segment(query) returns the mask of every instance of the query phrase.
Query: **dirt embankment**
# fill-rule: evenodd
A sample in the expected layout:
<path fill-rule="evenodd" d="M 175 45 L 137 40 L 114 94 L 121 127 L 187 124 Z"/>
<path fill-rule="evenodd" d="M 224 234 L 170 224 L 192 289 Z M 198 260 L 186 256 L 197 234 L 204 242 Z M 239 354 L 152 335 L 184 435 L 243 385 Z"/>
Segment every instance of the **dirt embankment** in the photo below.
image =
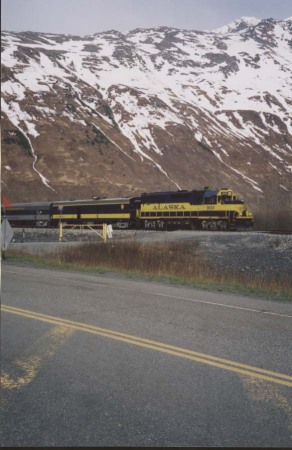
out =
<path fill-rule="evenodd" d="M 114 242 L 121 239 L 132 239 L 142 242 L 173 242 L 182 240 L 187 242 L 197 250 L 199 250 L 202 257 L 208 260 L 223 273 L 231 271 L 240 273 L 251 274 L 257 273 L 259 277 L 267 278 L 271 276 L 285 279 L 292 275 L 292 235 L 274 235 L 256 232 L 224 232 L 190 231 L 159 232 L 153 231 L 125 231 L 114 231 L 112 240 L 107 242 Z M 60 251 L 67 246 L 77 245 L 81 242 L 95 242 L 102 241 L 100 229 L 98 234 L 92 230 L 72 230 L 64 229 L 63 240 L 59 242 L 59 230 L 35 229 L 15 229 L 14 234 L 14 239 L 9 248 L 14 249 L 25 250 L 35 254 L 54 253 Z"/>

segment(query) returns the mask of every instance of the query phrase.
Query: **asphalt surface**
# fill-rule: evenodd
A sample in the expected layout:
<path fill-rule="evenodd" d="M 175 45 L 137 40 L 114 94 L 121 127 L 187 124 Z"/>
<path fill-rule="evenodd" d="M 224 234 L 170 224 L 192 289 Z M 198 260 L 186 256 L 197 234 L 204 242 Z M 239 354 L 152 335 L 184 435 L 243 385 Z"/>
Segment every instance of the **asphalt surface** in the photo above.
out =
<path fill-rule="evenodd" d="M 125 446 L 288 447 L 292 445 L 291 359 L 292 335 L 292 306 L 287 302 L 275 302 L 218 292 L 209 292 L 167 284 L 148 282 L 110 275 L 90 275 L 17 265 L 4 261 L 2 265 L 1 329 L 2 382 L 1 419 L 1 446 Z"/>

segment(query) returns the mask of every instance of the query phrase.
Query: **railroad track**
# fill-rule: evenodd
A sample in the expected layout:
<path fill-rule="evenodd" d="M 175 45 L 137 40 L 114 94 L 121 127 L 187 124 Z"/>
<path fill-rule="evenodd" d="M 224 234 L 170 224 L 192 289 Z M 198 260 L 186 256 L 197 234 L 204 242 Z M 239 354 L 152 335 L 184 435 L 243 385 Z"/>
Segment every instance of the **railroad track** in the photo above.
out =
<path fill-rule="evenodd" d="M 267 230 L 269 231 L 263 230 L 253 230 L 260 233 L 273 234 L 290 235 L 292 235 L 292 230 Z"/>

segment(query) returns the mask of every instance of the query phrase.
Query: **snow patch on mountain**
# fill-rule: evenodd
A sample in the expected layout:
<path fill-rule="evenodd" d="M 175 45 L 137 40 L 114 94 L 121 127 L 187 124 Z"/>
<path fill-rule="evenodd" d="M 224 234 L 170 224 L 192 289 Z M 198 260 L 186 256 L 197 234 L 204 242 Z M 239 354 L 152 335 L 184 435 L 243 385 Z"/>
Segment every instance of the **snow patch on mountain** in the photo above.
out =
<path fill-rule="evenodd" d="M 106 138 L 127 160 L 149 162 L 166 178 L 178 187 L 180 183 L 168 172 L 167 152 L 179 151 L 189 144 L 184 135 L 190 136 L 190 158 L 194 158 L 199 149 L 213 155 L 220 163 L 242 178 L 258 192 L 263 192 L 254 176 L 253 160 L 269 159 L 270 169 L 282 174 L 290 172 L 292 152 L 292 126 L 291 119 L 292 99 L 291 66 L 291 18 L 280 21 L 269 19 L 262 20 L 252 17 L 243 17 L 208 33 L 164 27 L 134 30 L 127 33 L 111 31 L 83 37 L 42 33 L 2 33 L 2 113 L 30 139 L 40 138 L 40 119 L 53 127 L 61 119 L 68 120 L 71 125 L 86 130 L 89 123 L 103 134 Z M 241 166 L 247 167 L 244 173 L 237 165 L 240 152 Z M 255 156 L 247 159 L 243 151 Z M 42 183 L 49 185 L 45 176 Z M 121 142 L 125 142 L 126 150 L 122 147 Z M 62 102 L 57 102 L 62 94 Z"/>

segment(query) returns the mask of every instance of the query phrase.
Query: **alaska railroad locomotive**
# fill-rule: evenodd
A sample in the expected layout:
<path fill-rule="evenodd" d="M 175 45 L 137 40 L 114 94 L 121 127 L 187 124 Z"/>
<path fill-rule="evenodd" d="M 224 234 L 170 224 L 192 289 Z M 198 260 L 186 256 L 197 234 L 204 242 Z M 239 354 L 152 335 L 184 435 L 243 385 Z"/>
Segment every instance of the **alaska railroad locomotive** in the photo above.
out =
<path fill-rule="evenodd" d="M 61 221 L 63 225 L 96 225 L 105 223 L 112 224 L 114 228 L 171 230 L 176 229 L 237 230 L 253 228 L 253 216 L 250 210 L 245 204 L 243 200 L 238 199 L 234 191 L 228 188 L 212 190 L 207 187 L 201 190 L 185 190 L 162 192 L 143 193 L 138 197 L 112 198 L 95 198 L 84 200 L 72 200 L 49 202 L 15 203 L 5 209 L 5 213 L 11 225 L 17 227 L 57 227 Z"/>

